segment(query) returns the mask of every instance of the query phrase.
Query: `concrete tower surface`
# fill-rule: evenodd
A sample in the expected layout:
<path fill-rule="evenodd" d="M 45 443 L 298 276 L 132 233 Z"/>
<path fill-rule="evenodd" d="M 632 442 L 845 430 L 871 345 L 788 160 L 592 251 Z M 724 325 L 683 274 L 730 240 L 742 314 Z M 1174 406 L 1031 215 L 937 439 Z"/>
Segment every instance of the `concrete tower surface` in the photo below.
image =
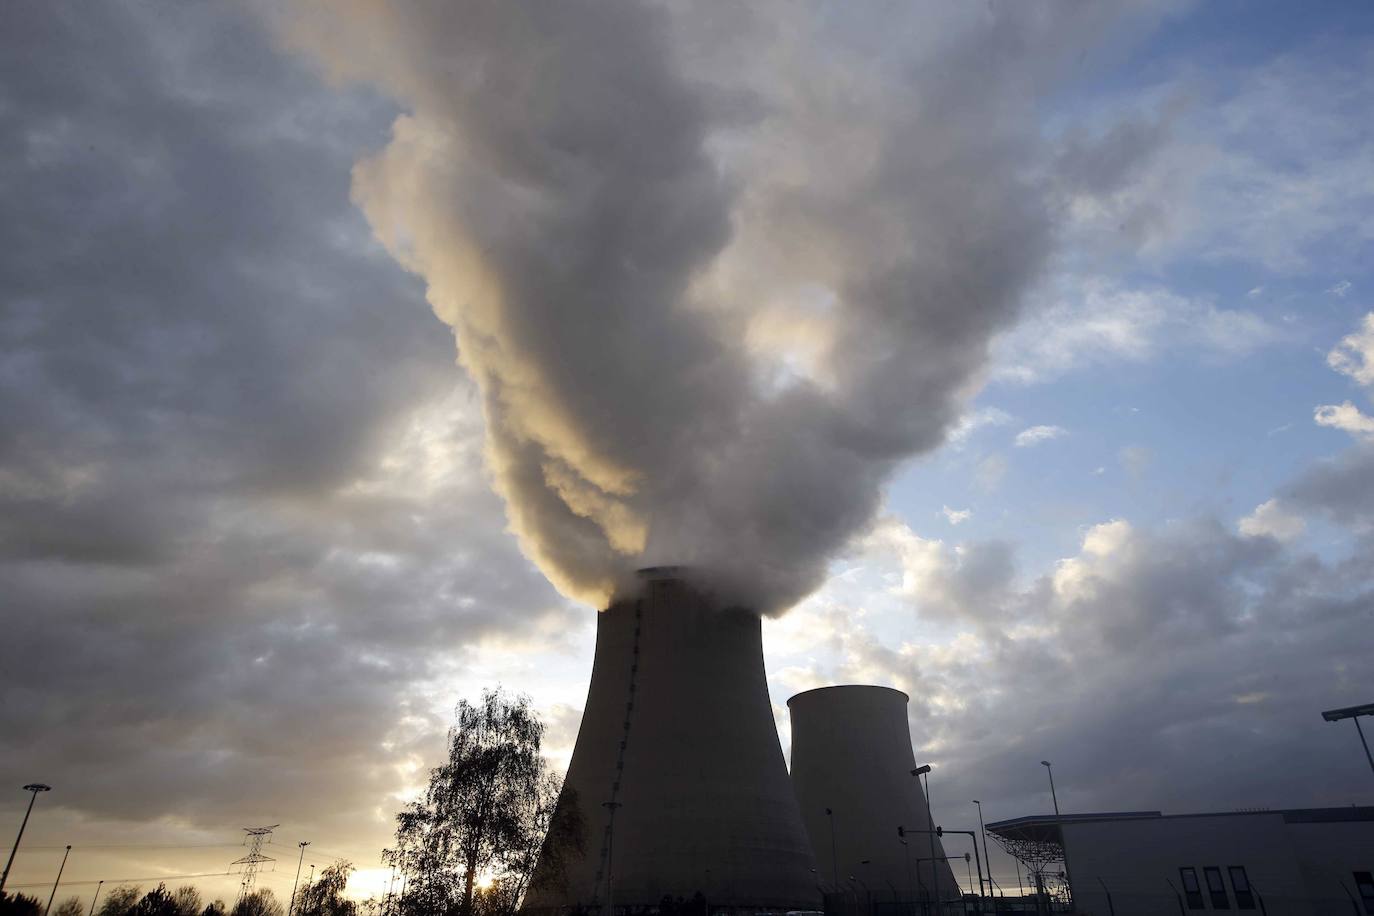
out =
<path fill-rule="evenodd" d="M 847 685 L 820 688 L 797 694 L 788 701 L 792 729 L 791 774 L 825 889 L 838 882 L 842 891 L 870 892 L 875 900 L 923 900 L 932 884 L 932 838 L 935 858 L 946 856 L 940 839 L 918 831 L 930 830 L 925 796 L 912 770 L 916 768 L 907 717 L 907 694 L 881 686 Z M 939 899 L 957 899 L 960 893 L 947 862 L 934 863 Z M 905 848 L 898 835 L 898 825 L 908 830 Z"/>
<path fill-rule="evenodd" d="M 819 902 L 810 846 L 786 769 L 765 681 L 759 615 L 745 609 L 722 608 L 675 567 L 640 570 L 635 594 L 616 601 L 599 615 L 594 665 L 584 715 L 565 782 L 576 801 L 583 823 L 581 854 L 565 845 L 563 874 L 555 874 L 549 849 L 544 850 L 523 909 L 531 913 L 579 905 L 605 907 L 608 896 L 615 908 L 658 904 L 665 895 L 690 899 L 699 891 L 714 906 L 813 910 Z"/>

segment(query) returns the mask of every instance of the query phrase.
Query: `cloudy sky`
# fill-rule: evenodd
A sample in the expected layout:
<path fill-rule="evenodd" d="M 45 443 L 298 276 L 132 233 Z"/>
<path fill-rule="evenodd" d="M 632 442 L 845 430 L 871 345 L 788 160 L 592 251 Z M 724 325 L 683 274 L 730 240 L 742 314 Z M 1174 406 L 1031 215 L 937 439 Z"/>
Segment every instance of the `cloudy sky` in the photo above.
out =
<path fill-rule="evenodd" d="M 361 894 L 376 889 L 392 816 L 437 758 L 454 703 L 496 683 L 530 694 L 550 725 L 550 755 L 562 765 L 575 737 L 591 661 L 594 609 L 626 570 L 648 562 L 692 562 L 762 610 L 769 679 L 785 747 L 787 696 L 828 682 L 886 683 L 908 691 L 916 756 L 931 763 L 935 817 L 950 827 L 972 823 L 976 796 L 991 820 L 1048 810 L 1042 758 L 1052 759 L 1065 809 L 1193 811 L 1370 803 L 1372 782 L 1352 728 L 1322 723 L 1320 709 L 1374 700 L 1374 8 L 1356 3 L 1280 8 L 1231 3 L 868 4 L 557 3 L 305 1 L 285 4 L 14 1 L 0 30 L 0 687 L 0 819 L 17 827 L 30 780 L 51 782 L 10 881 L 28 891 L 49 882 L 68 842 L 70 892 L 89 895 L 95 880 L 223 872 L 246 825 L 280 823 L 270 887 L 288 893 L 296 841 L 313 841 L 306 864 L 353 858 Z M 206 890 L 232 895 L 234 879 L 202 878 Z"/>

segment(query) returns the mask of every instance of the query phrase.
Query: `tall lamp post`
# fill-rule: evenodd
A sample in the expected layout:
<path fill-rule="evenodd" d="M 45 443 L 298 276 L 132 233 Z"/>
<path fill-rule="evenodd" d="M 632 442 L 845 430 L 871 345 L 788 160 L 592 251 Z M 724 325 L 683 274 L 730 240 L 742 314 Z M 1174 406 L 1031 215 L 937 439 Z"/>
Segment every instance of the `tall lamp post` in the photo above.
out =
<path fill-rule="evenodd" d="M 97 885 L 97 887 L 93 896 L 89 914 L 89 916 L 94 916 L 95 906 L 99 896 L 101 889 L 103 886 L 104 880 L 100 880 Z"/>
<path fill-rule="evenodd" d="M 988 895 L 992 897 L 992 887 L 994 883 L 992 876 L 992 871 L 991 862 L 986 843 L 986 834 L 980 800 L 975 799 L 971 801 L 978 807 L 979 822 L 983 848 L 983 860 L 988 863 Z"/>
<path fill-rule="evenodd" d="M 1041 764 L 1047 768 L 1055 815 L 1056 826 L 1060 831 L 1060 840 L 1063 853 L 1065 881 L 1069 888 L 1071 907 L 1073 898 L 1071 872 L 1068 860 L 1067 847 L 1063 833 L 1062 822 L 1053 779 L 1051 762 L 1042 759 Z"/>
<path fill-rule="evenodd" d="M 0 877 L 0 892 L 2 892 L 8 877 L 36 798 L 38 793 L 50 791 L 52 787 L 41 783 L 33 783 L 23 786 L 24 791 L 31 791 L 31 798 L 21 825 L 15 842 L 4 870 Z"/>
<path fill-rule="evenodd" d="M 298 859 L 298 868 L 293 881 L 293 887 L 289 904 L 287 916 L 290 916 L 294 910 L 294 903 L 302 865 L 304 850 L 306 846 L 310 845 L 310 841 L 300 841 L 298 845 L 300 852 Z"/>
<path fill-rule="evenodd" d="M 1330 722 L 1339 721 L 1348 718 L 1353 720 L 1371 768 L 1374 771 L 1374 755 L 1371 755 L 1370 749 L 1358 720 L 1360 716 L 1374 716 L 1374 703 L 1357 706 L 1325 711 L 1322 714 L 1324 720 Z"/>
<path fill-rule="evenodd" d="M 52 906 L 53 901 L 63 873 L 65 869 L 65 865 L 70 853 L 72 847 L 69 843 L 65 848 L 64 856 L 54 883 L 50 898 L 44 911 L 44 916 L 48 916 Z"/>
<path fill-rule="evenodd" d="M 934 832 L 934 824 L 931 809 L 928 785 L 928 775 L 932 768 L 929 764 L 917 767 L 910 772 L 921 783 L 923 778 L 924 786 L 923 791 L 927 809 L 927 829 Z M 933 832 L 928 833 L 931 857 L 931 872 L 932 878 L 931 895 L 938 907 L 939 895 L 938 878 L 935 861 L 935 836 Z"/>

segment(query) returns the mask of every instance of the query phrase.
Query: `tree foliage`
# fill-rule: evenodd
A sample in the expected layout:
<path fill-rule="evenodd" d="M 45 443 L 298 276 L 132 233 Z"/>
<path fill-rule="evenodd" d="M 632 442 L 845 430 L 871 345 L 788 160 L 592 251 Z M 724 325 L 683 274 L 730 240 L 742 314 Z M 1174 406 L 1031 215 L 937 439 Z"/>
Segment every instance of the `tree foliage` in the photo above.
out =
<path fill-rule="evenodd" d="M 562 843 L 581 843 L 581 820 L 571 815 L 562 817 L 559 831 L 550 831 L 562 781 L 549 772 L 540 751 L 544 729 L 525 696 L 509 697 L 499 690 L 487 690 L 477 706 L 462 700 L 457 708 L 455 725 L 449 730 L 447 760 L 432 771 L 425 795 L 397 814 L 396 844 L 384 852 L 384 860 L 403 876 L 403 891 L 393 904 L 402 916 L 500 916 L 514 912 L 524 895 L 546 836 L 557 834 Z"/>
<path fill-rule="evenodd" d="M 298 894 L 294 910 L 295 916 L 357 916 L 357 904 L 343 895 L 349 878 L 355 868 L 346 860 L 340 860 L 323 870 L 317 879 L 302 889 Z"/>
<path fill-rule="evenodd" d="M 62 900 L 60 903 L 56 904 L 53 910 L 54 916 L 86 916 L 86 908 L 79 897 L 75 896 L 71 896 Z"/>
<path fill-rule="evenodd" d="M 177 916 L 201 916 L 204 909 L 201 894 L 194 886 L 185 885 L 177 888 L 174 894 L 175 909 Z"/>
<path fill-rule="evenodd" d="M 98 916 L 126 916 L 140 900 L 140 888 L 133 885 L 119 885 L 106 892 L 98 912 Z"/>
<path fill-rule="evenodd" d="M 164 883 L 159 883 L 157 887 L 146 894 L 127 912 L 127 916 L 178 916 L 177 903 L 174 895 L 168 891 Z"/>
<path fill-rule="evenodd" d="M 237 902 L 231 912 L 231 916 L 284 916 L 285 910 L 277 900 L 271 890 L 267 888 L 261 888 L 244 896 Z"/>
<path fill-rule="evenodd" d="M 0 892 L 0 916 L 41 916 L 43 905 L 37 898 L 21 893 L 12 894 L 5 892 Z"/>

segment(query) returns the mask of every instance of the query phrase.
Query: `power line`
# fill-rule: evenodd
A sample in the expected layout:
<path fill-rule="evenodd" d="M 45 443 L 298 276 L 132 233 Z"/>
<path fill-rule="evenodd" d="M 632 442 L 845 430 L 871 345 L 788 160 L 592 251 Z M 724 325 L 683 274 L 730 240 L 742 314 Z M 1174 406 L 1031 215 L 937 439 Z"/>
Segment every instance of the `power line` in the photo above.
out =
<path fill-rule="evenodd" d="M 160 875 L 140 877 L 109 879 L 90 879 L 61 881 L 61 885 L 87 885 L 101 882 L 115 884 L 151 881 L 165 881 L 171 879 L 176 879 L 200 877 L 214 877 L 232 876 L 232 872 L 218 872 L 175 875 Z M 47 887 L 49 882 L 41 882 L 19 883 L 9 882 L 8 887 Z"/>
<path fill-rule="evenodd" d="M 70 847 L 77 850 L 106 849 L 179 849 L 206 848 L 228 848 L 242 845 L 243 844 L 217 843 L 215 844 L 94 844 L 90 845 L 80 844 L 74 844 Z M 63 845 L 46 846 L 42 845 L 25 845 L 25 851 L 36 850 L 62 850 L 67 848 Z"/>

